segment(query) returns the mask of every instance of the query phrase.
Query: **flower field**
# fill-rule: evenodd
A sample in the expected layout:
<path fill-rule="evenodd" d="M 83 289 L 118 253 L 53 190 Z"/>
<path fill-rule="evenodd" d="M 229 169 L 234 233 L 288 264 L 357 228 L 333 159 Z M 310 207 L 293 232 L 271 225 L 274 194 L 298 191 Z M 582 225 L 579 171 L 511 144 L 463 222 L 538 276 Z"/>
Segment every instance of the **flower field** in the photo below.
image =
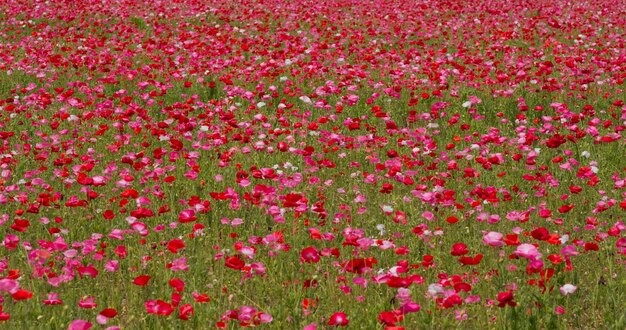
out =
<path fill-rule="evenodd" d="M 626 319 L 626 3 L 615 0 L 548 1 L 430 0 L 231 0 L 110 0 L 11 0 L 0 2 L 0 329 L 332 329 L 625 329 Z"/>

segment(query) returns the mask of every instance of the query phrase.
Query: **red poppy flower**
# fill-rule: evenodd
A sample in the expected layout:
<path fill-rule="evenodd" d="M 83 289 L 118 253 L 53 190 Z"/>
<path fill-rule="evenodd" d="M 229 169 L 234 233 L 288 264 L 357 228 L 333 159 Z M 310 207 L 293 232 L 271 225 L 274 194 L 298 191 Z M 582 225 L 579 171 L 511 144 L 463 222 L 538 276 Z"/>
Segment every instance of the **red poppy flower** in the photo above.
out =
<path fill-rule="evenodd" d="M 388 327 L 390 326 L 394 326 L 399 322 L 402 320 L 402 315 L 396 312 L 392 311 L 384 311 L 379 314 L 378 319 L 383 324 Z"/>
<path fill-rule="evenodd" d="M 168 242 L 167 248 L 170 252 L 175 253 L 176 253 L 181 249 L 185 248 L 186 245 L 185 245 L 184 241 L 183 241 L 179 239 L 173 239 Z"/>
<path fill-rule="evenodd" d="M 192 305 L 190 304 L 185 304 L 179 307 L 179 314 L 178 318 L 182 320 L 188 320 L 194 313 L 194 309 Z"/>
<path fill-rule="evenodd" d="M 349 321 L 346 314 L 342 312 L 336 312 L 330 317 L 328 322 L 327 323 L 328 325 L 333 326 L 347 326 L 349 323 Z"/>
<path fill-rule="evenodd" d="M 306 247 L 301 251 L 300 255 L 300 259 L 302 262 L 311 263 L 315 263 L 319 262 L 320 258 L 319 253 L 317 249 L 313 247 Z"/>
<path fill-rule="evenodd" d="M 185 282 L 182 280 L 178 278 L 174 278 L 169 281 L 168 284 L 178 292 L 182 292 L 183 291 L 185 286 Z"/>
<path fill-rule="evenodd" d="M 461 256 L 466 254 L 470 252 L 467 249 L 467 245 L 463 243 L 457 243 L 452 246 L 452 248 L 451 255 L 456 256 Z"/>
<path fill-rule="evenodd" d="M 459 262 L 464 265 L 478 265 L 482 259 L 483 257 L 483 255 L 482 254 L 478 254 L 474 257 L 464 256 L 460 258 L 459 257 Z"/>
<path fill-rule="evenodd" d="M 32 292 L 23 289 L 19 289 L 19 290 L 12 294 L 13 299 L 18 300 L 26 300 L 32 298 L 33 295 Z"/>
<path fill-rule="evenodd" d="M 139 275 L 141 276 L 137 276 L 133 281 L 133 284 L 140 286 L 146 286 L 151 278 L 151 276 L 147 275 Z"/>
<path fill-rule="evenodd" d="M 374 258 L 357 258 L 343 263 L 342 266 L 346 271 L 359 274 L 363 274 L 367 269 L 371 269 L 372 265 L 379 262 Z"/>
<path fill-rule="evenodd" d="M 238 255 L 234 255 L 236 256 L 227 257 L 225 260 L 225 266 L 236 270 L 240 270 L 244 268 L 245 264 L 243 260 L 242 261 Z"/>
<path fill-rule="evenodd" d="M 180 212 L 178 221 L 181 223 L 185 223 L 192 222 L 197 220 L 197 218 L 195 215 L 195 211 L 190 209 L 188 209 Z"/>
<path fill-rule="evenodd" d="M 510 289 L 509 291 L 503 292 L 498 293 L 497 297 L 497 301 L 499 302 L 498 306 L 500 307 L 504 307 L 508 305 L 512 307 L 516 306 L 517 304 L 514 300 L 514 296 L 512 291 Z"/>

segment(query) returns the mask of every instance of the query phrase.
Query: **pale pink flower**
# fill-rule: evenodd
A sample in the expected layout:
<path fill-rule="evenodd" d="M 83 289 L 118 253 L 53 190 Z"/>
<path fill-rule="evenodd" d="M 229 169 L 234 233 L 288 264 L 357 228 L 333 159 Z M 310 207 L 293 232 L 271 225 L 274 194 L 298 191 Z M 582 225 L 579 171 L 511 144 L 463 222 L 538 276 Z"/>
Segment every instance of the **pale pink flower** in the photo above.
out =
<path fill-rule="evenodd" d="M 171 270 L 174 271 L 185 271 L 189 269 L 189 267 L 186 262 L 186 258 L 184 256 L 183 258 L 175 259 L 172 262 Z"/>
<path fill-rule="evenodd" d="M 502 239 L 503 239 L 503 235 L 501 233 L 497 232 L 489 232 L 483 236 L 483 243 L 490 246 L 496 247 L 500 247 L 505 245 L 505 244 Z"/>
<path fill-rule="evenodd" d="M 532 260 L 540 259 L 542 255 L 534 245 L 525 243 L 518 246 L 515 252 L 516 255 L 520 257 Z"/>
<path fill-rule="evenodd" d="M 564 285 L 559 289 L 561 293 L 561 294 L 565 296 L 569 294 L 573 294 L 577 289 L 577 287 L 569 283 Z"/>

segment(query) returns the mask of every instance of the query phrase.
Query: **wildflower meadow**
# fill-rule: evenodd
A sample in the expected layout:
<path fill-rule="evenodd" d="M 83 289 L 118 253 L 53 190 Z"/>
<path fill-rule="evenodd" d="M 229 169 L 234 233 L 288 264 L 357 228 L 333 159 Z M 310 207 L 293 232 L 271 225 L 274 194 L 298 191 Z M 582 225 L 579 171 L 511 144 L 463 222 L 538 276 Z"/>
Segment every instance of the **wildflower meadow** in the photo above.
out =
<path fill-rule="evenodd" d="M 337 329 L 626 329 L 626 2 L 615 0 L 107 0 L 8 0 L 0 2 L 0 329 Z"/>

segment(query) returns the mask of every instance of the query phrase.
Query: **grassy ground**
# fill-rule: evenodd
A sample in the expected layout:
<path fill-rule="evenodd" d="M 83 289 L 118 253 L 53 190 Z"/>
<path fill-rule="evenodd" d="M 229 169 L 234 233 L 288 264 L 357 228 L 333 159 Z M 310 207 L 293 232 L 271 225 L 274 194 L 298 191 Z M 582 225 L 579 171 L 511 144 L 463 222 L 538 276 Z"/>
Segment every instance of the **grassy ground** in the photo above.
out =
<path fill-rule="evenodd" d="M 396 325 L 409 329 L 622 329 L 626 327 L 626 281 L 623 242 L 625 155 L 623 89 L 617 78 L 624 49 L 605 42 L 607 38 L 618 44 L 623 22 L 611 14 L 597 23 L 609 32 L 569 27 L 594 18 L 580 14 L 558 28 L 549 16 L 529 10 L 508 20 L 496 13 L 478 14 L 466 3 L 440 14 L 429 8 L 423 17 L 440 16 L 444 26 L 426 22 L 403 25 L 402 6 L 362 4 L 368 15 L 344 8 L 355 15 L 356 26 L 332 14 L 333 2 L 317 4 L 322 15 L 309 15 L 282 2 L 250 5 L 257 11 L 192 1 L 143 7 L 135 2 L 104 8 L 94 2 L 71 11 L 52 0 L 53 18 L 31 10 L 17 15 L 19 3 L 6 4 L 2 27 L 4 57 L 0 74 L 0 131 L 14 133 L 2 142 L 2 219 L 1 278 L 16 281 L 33 296 L 20 301 L 14 291 L 3 290 L 2 311 L 11 317 L 1 325 L 11 329 L 66 328 L 75 320 L 87 320 L 97 327 L 96 316 L 107 307 L 118 312 L 107 324 L 130 329 L 248 327 L 240 309 L 244 305 L 273 317 L 265 328 L 292 329 L 314 324 L 329 329 L 333 313 L 345 312 L 353 329 L 385 328 L 381 312 L 397 313 Z M 536 244 L 542 256 L 534 259 L 516 255 L 517 244 L 489 247 L 482 238 L 489 232 L 518 235 L 519 243 Z M 504 44 L 507 34 L 495 21 L 510 27 L 523 16 L 534 22 Z M 457 243 L 466 244 L 469 257 L 482 256 L 475 265 L 465 265 L 450 250 Z M 551 11 L 564 21 L 568 16 L 549 3 L 528 4 L 513 1 L 511 6 Z M 572 31 L 588 34 L 598 45 L 585 47 L 566 38 Z M 578 56 L 576 73 L 559 47 L 546 45 L 559 40 Z M 422 307 L 416 312 L 402 313 L 404 287 L 411 291 L 408 300 Z M 145 305 L 160 298 L 167 307 L 155 316 Z M 499 307 L 499 294 L 511 291 L 515 304 Z M 225 260 L 238 255 L 245 264 L 241 270 L 228 267 Z M 491 29 L 467 35 L 475 24 L 473 14 Z M 169 280 L 179 278 L 186 284 L 177 298 Z M 186 322 L 178 319 L 185 303 L 195 310 Z M 515 82 L 518 66 L 536 75 Z M 179 214 L 194 209 L 197 219 L 186 224 Z M 395 285 L 380 279 L 385 275 L 412 281 Z M 49 293 L 59 293 L 60 305 L 46 305 Z M 312 247 L 320 260 L 306 259 L 301 252 Z M 185 243 L 178 252 L 168 249 L 174 239 Z M 567 296 L 559 290 L 568 283 L 578 288 Z M 133 283 L 140 275 L 151 276 L 146 286 Z M 82 181 L 86 178 L 104 178 L 103 186 Z M 362 271 L 351 266 L 366 259 L 370 264 Z M 199 303 L 196 294 L 207 294 L 211 302 Z M 97 305 L 86 309 L 85 297 L 92 297 Z M 428 294 L 436 283 L 443 289 L 438 295 Z M 107 271 L 110 261 L 120 262 L 116 271 Z M 323 86 L 337 87 L 338 92 L 319 92 Z M 182 257 L 188 269 L 175 270 Z M 376 46 L 396 34 L 396 42 Z M 329 104 L 325 109 L 314 105 L 319 99 Z M 296 194 L 301 196 L 294 206 L 287 203 Z M 605 11 L 603 1 L 589 5 Z M 136 211 L 142 209 L 152 211 L 145 218 Z M 452 73 L 463 66 L 467 76 Z M 544 264 L 531 270 L 532 261 Z M 401 211 L 406 221 L 394 218 Z"/>

